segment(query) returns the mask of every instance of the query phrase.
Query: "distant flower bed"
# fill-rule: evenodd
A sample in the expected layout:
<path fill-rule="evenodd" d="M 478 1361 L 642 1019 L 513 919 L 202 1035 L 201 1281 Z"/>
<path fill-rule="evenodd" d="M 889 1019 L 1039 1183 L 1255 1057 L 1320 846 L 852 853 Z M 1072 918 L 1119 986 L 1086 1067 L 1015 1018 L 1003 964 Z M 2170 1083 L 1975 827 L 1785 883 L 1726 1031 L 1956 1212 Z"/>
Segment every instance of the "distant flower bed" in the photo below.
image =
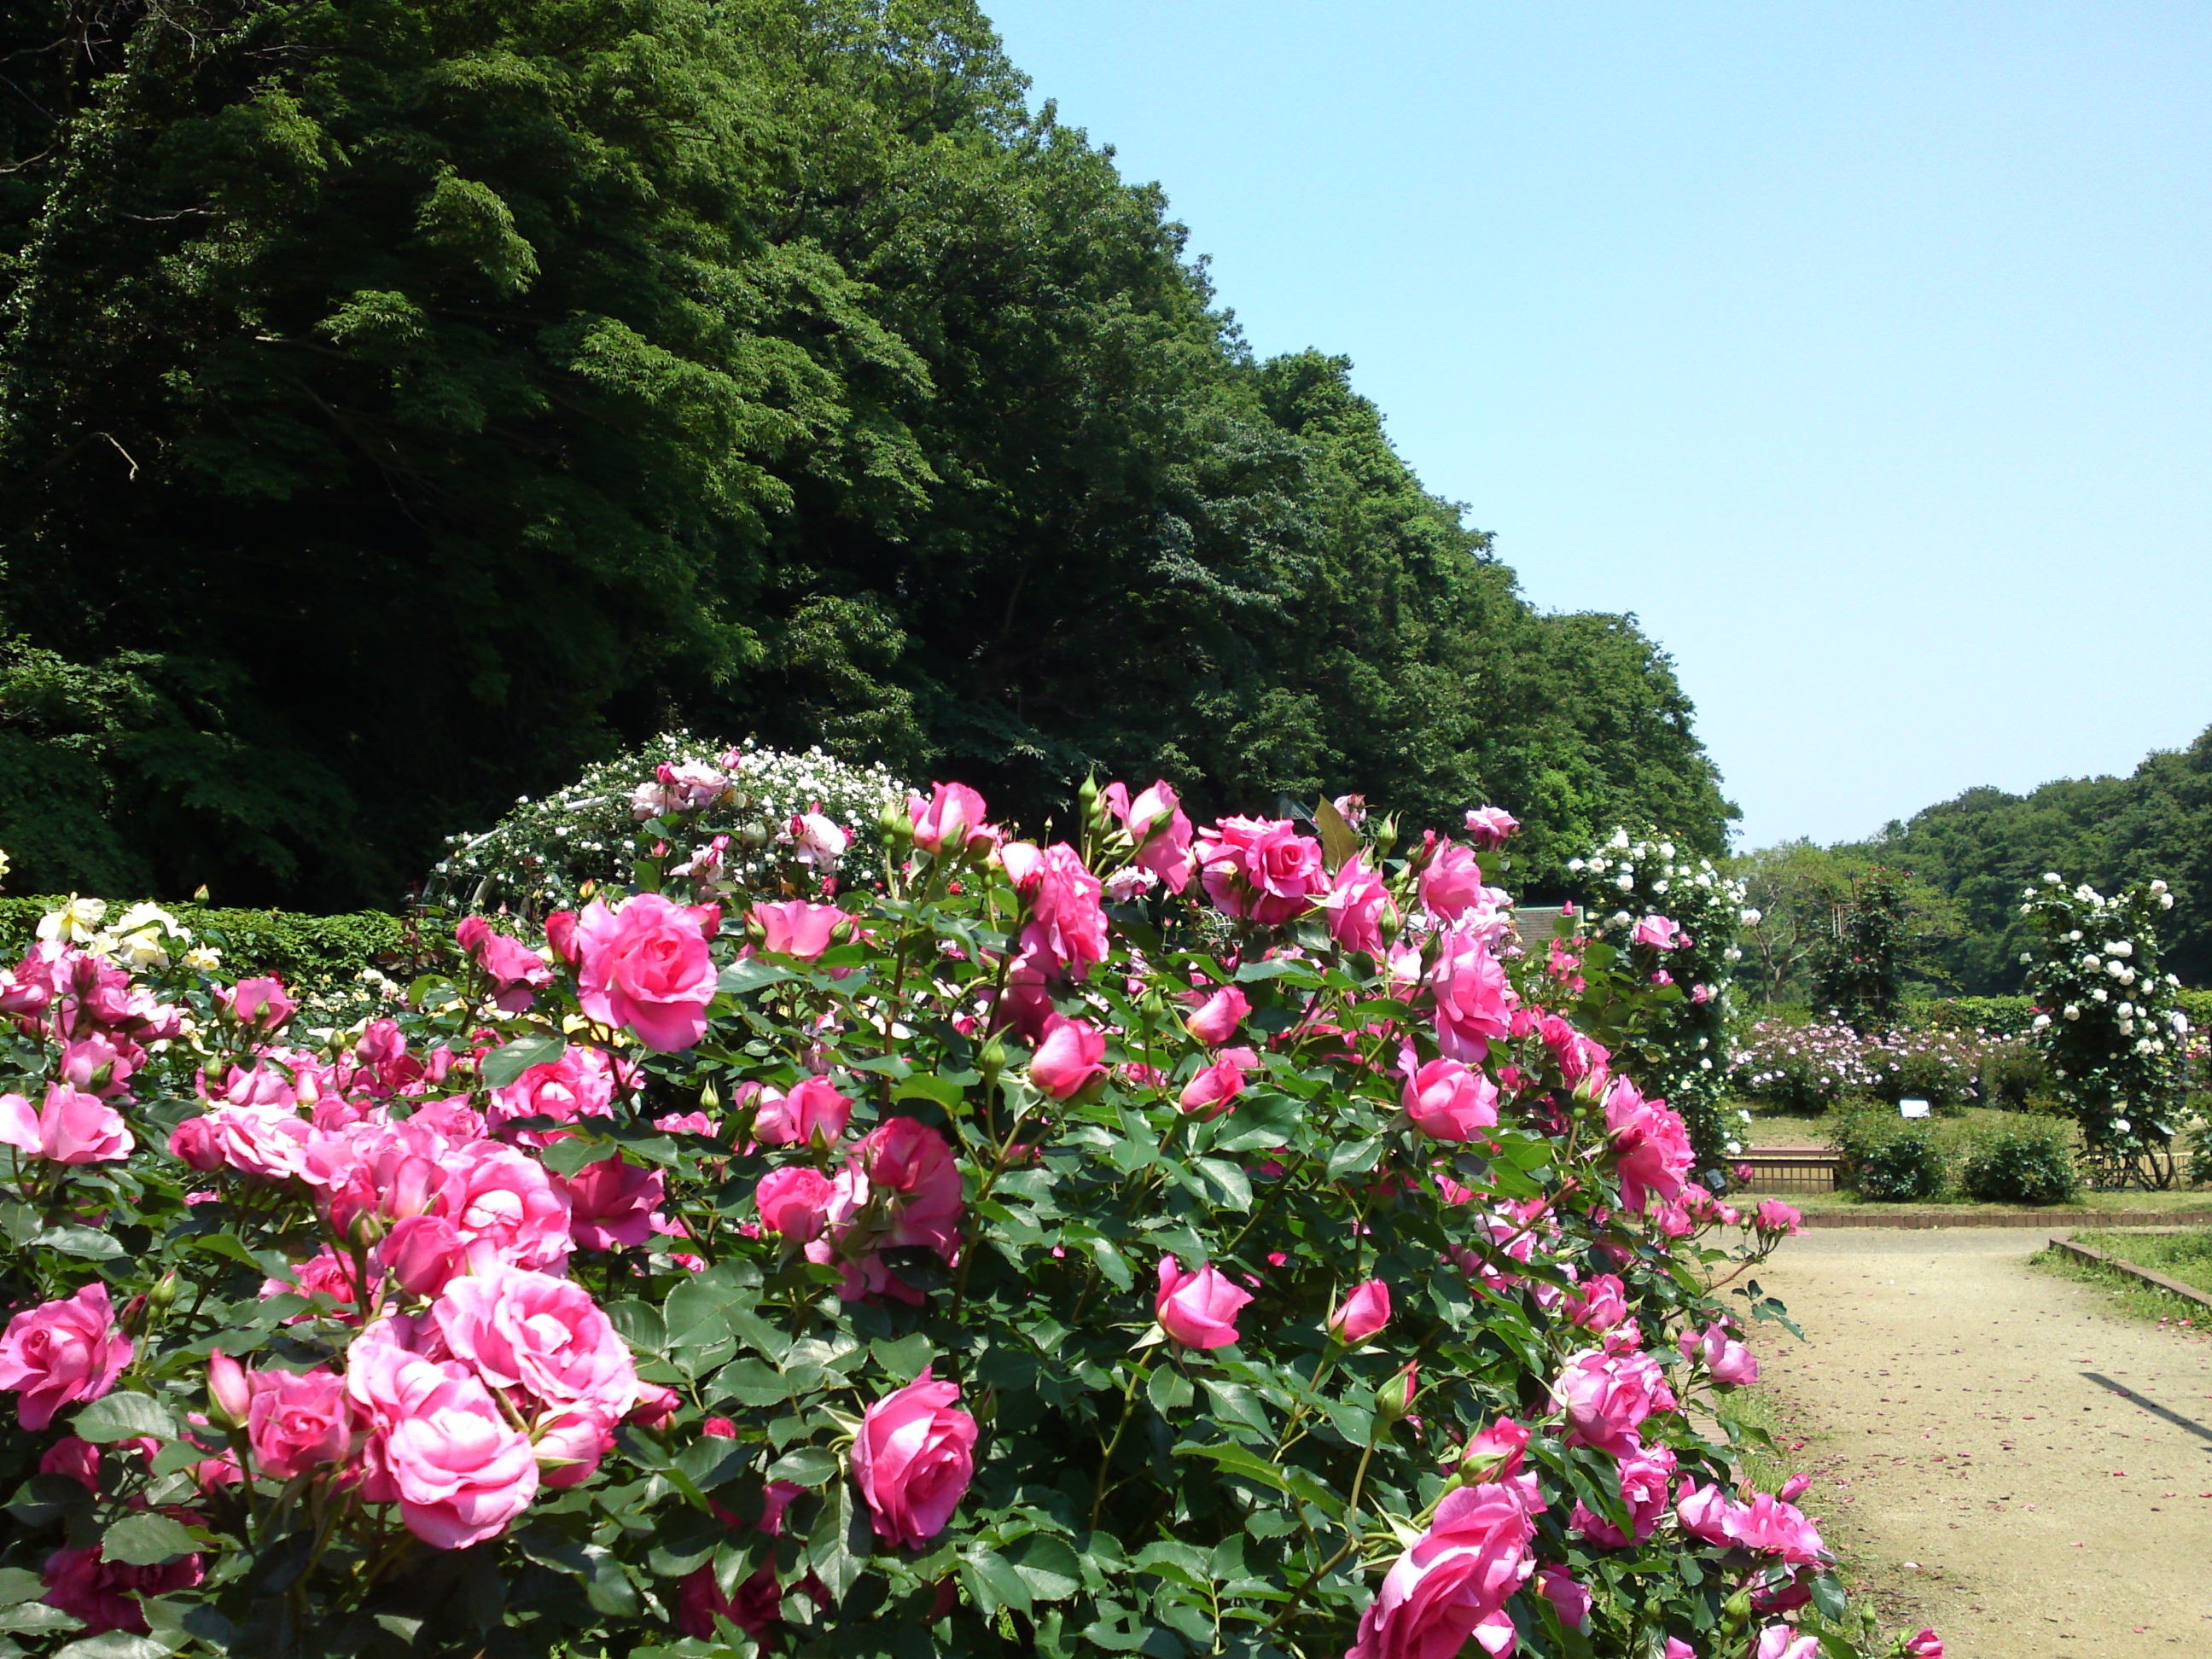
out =
<path fill-rule="evenodd" d="M 1984 1103 L 1985 1078 L 1996 1079 L 2000 1089 L 2023 1067 L 2033 1073 L 2033 1049 L 2026 1038 L 1986 1032 L 1899 1027 L 1863 1036 L 1838 1021 L 1796 1024 L 1781 1019 L 1756 1022 L 1735 1054 L 1731 1079 L 1740 1096 L 1800 1111 L 1825 1111 L 1850 1095 L 1868 1095 L 1893 1103 L 1901 1098 L 1925 1098 L 1934 1110 L 1948 1111 Z"/>

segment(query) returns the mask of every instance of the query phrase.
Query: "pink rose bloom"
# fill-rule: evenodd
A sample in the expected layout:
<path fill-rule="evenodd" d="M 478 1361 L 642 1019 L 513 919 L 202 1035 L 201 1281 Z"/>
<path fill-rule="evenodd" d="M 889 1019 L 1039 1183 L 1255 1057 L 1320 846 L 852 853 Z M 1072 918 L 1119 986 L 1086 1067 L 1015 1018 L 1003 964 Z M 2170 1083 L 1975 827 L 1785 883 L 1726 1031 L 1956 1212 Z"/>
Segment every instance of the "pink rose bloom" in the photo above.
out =
<path fill-rule="evenodd" d="M 938 1130 L 908 1116 L 894 1116 L 883 1121 L 858 1143 L 850 1157 L 849 1166 L 865 1180 L 871 1197 L 887 1194 L 892 1200 L 892 1224 L 884 1242 L 890 1248 L 927 1246 L 951 1261 L 957 1252 L 959 1220 L 964 1206 L 962 1178 L 950 1146 Z"/>
<path fill-rule="evenodd" d="M 1030 1082 L 1051 1098 L 1063 1101 L 1073 1096 L 1104 1068 L 1105 1033 L 1090 1022 L 1054 1014 L 1051 1016 L 1027 1071 Z"/>
<path fill-rule="evenodd" d="M 595 1472 L 605 1455 L 617 1443 L 611 1425 L 593 1407 L 577 1407 L 554 1413 L 539 1420 L 532 1431 L 532 1449 L 539 1466 L 539 1479 L 542 1486 L 558 1489 L 580 1484 Z"/>
<path fill-rule="evenodd" d="M 1427 1063 L 1407 1078 L 1401 1091 L 1401 1103 L 1413 1124 L 1434 1139 L 1458 1142 L 1471 1139 L 1478 1130 L 1497 1124 L 1497 1089 L 1486 1075 L 1452 1058 L 1440 1058 Z"/>
<path fill-rule="evenodd" d="M 1539 1019 L 1536 1029 L 1540 1039 L 1553 1055 L 1564 1079 L 1571 1086 L 1580 1084 L 1586 1078 L 1604 1073 L 1609 1065 L 1609 1051 L 1579 1031 L 1568 1020 L 1549 1014 Z"/>
<path fill-rule="evenodd" d="M 1176 792 L 1162 779 L 1131 800 L 1122 783 L 1109 783 L 1102 794 L 1136 848 L 1135 865 L 1156 876 L 1177 895 L 1185 890 L 1194 860 L 1192 852 L 1193 825 L 1181 808 Z"/>
<path fill-rule="evenodd" d="M 766 1145 L 810 1145 L 833 1146 L 844 1135 L 854 1105 L 826 1077 L 807 1077 L 787 1093 L 764 1089 L 760 1095 L 752 1131 L 756 1139 Z"/>
<path fill-rule="evenodd" d="M 1924 1628 L 1908 1640 L 1905 1647 L 1905 1652 L 1914 1659 L 1944 1659 L 1943 1644 L 1931 1628 Z"/>
<path fill-rule="evenodd" d="M 1617 1326 L 1628 1317 L 1625 1284 L 1616 1274 L 1600 1273 L 1567 1294 L 1562 1307 L 1571 1322 L 1601 1333 Z"/>
<path fill-rule="evenodd" d="M 1154 1313 L 1164 1331 L 1174 1340 L 1188 1347 L 1210 1349 L 1231 1344 L 1239 1340 L 1234 1322 L 1240 1310 L 1253 1299 L 1208 1263 L 1195 1271 L 1184 1271 L 1173 1255 L 1161 1258 Z"/>
<path fill-rule="evenodd" d="M 836 927 L 852 919 L 838 907 L 794 900 L 778 903 L 756 904 L 750 913 L 750 919 L 763 930 L 763 948 L 772 953 L 789 956 L 811 962 L 828 949 Z"/>
<path fill-rule="evenodd" d="M 138 1046 L 96 1030 L 63 1046 L 58 1081 L 106 1099 L 128 1097 L 127 1080 L 146 1056 Z"/>
<path fill-rule="evenodd" d="M 65 1475 L 94 1492 L 98 1492 L 100 1447 L 73 1435 L 53 1443 L 41 1455 L 38 1472 Z"/>
<path fill-rule="evenodd" d="M 1621 1498 L 1629 1512 L 1632 1529 L 1627 1534 L 1577 1502 L 1571 1516 L 1570 1528 L 1602 1547 L 1620 1548 L 1647 1540 L 1667 1509 L 1669 1485 L 1677 1467 L 1674 1454 L 1665 1447 L 1640 1449 L 1618 1464 Z"/>
<path fill-rule="evenodd" d="M 1799 1633 L 1793 1626 L 1784 1623 L 1766 1626 L 1759 1634 L 1755 1659 L 1820 1659 L 1820 1644 L 1816 1636 Z"/>
<path fill-rule="evenodd" d="M 1670 951 L 1687 942 L 1677 923 L 1667 916 L 1653 914 L 1645 916 L 1634 925 L 1630 934 L 1632 944 L 1649 946 L 1662 951 Z"/>
<path fill-rule="evenodd" d="M 1778 1232 L 1786 1235 L 1796 1235 L 1802 1229 L 1802 1213 L 1794 1207 L 1780 1200 L 1768 1200 L 1761 1202 L 1757 1207 L 1754 1216 L 1755 1228 L 1763 1232 Z"/>
<path fill-rule="evenodd" d="M 551 969 L 532 951 L 510 936 L 494 931 L 483 917 L 472 915 L 463 919 L 455 927 L 455 939 L 495 985 L 494 1004 L 508 1013 L 521 1013 L 532 1005 L 534 989 L 551 983 Z"/>
<path fill-rule="evenodd" d="M 1683 1120 L 1662 1102 L 1646 1100 L 1628 1079 L 1618 1079 L 1607 1092 L 1605 1109 L 1626 1208 L 1638 1214 L 1644 1212 L 1648 1193 L 1671 1200 L 1680 1192 L 1694 1158 Z"/>
<path fill-rule="evenodd" d="M 256 1462 L 261 1472 L 283 1481 L 345 1459 L 351 1445 L 352 1414 L 342 1376 L 319 1367 L 301 1374 L 277 1370 L 252 1372 L 246 1425 Z"/>
<path fill-rule="evenodd" d="M 1328 880 L 1318 842 L 1297 835 L 1291 823 L 1229 817 L 1202 831 L 1195 850 L 1202 885 L 1209 898 L 1225 914 L 1278 926 L 1310 909 L 1312 898 L 1327 889 Z"/>
<path fill-rule="evenodd" d="M 409 1295 L 423 1297 L 436 1296 L 456 1276 L 469 1271 L 469 1244 L 458 1228 L 443 1217 L 417 1213 L 395 1221 L 377 1248 L 378 1261 Z"/>
<path fill-rule="evenodd" d="M 0 1095 L 0 1142 L 64 1165 L 119 1160 L 131 1153 L 136 1143 L 123 1118 L 99 1096 L 81 1091 L 64 1081 L 49 1085 L 42 1107 L 34 1116 L 23 1096 Z"/>
<path fill-rule="evenodd" d="M 1489 1655 L 1510 1654 L 1517 1636 L 1504 1604 L 1534 1571 L 1528 1548 L 1534 1530 L 1521 1494 L 1502 1483 L 1462 1486 L 1447 1493 L 1438 1504 L 1427 1534 L 1394 1565 L 1362 1620 L 1346 1659 L 1452 1659 L 1473 1637 Z"/>
<path fill-rule="evenodd" d="M 852 1449 L 853 1479 L 868 1505 L 876 1534 L 890 1546 L 918 1547 L 943 1531 L 972 1479 L 972 1454 L 978 1431 L 974 1418 L 957 1407 L 957 1384 L 932 1380 L 932 1368 L 925 1367 L 916 1380 L 867 1407 Z"/>
<path fill-rule="evenodd" d="M 1195 1039 L 1209 1047 L 1218 1047 L 1226 1042 L 1250 1012 L 1249 1002 L 1237 986 L 1225 986 L 1212 994 L 1185 1019 L 1186 1027 Z"/>
<path fill-rule="evenodd" d="M 586 1046 L 571 1045 L 553 1062 L 527 1067 L 511 1085 L 489 1091 L 490 1114 L 495 1127 L 503 1136 L 529 1146 L 544 1146 L 562 1137 L 560 1130 L 507 1131 L 504 1126 L 521 1118 L 547 1117 L 557 1123 L 570 1123 L 586 1117 L 610 1116 L 617 1079 L 612 1062 L 604 1052 Z"/>
<path fill-rule="evenodd" d="M 483 1383 L 458 1361 L 436 1362 L 372 1345 L 369 1355 L 382 1361 L 371 1408 L 377 1426 L 369 1454 L 376 1472 L 363 1491 L 371 1501 L 398 1501 L 404 1522 L 416 1536 L 440 1549 L 465 1548 L 497 1535 L 530 1504 L 540 1484 L 536 1457 L 528 1437 L 510 1425 Z M 349 1388 L 358 1400 L 362 1393 L 354 1374 L 362 1360 L 364 1343 L 357 1341 L 349 1356 Z"/>
<path fill-rule="evenodd" d="M 201 1583 L 203 1577 L 202 1556 L 194 1553 L 165 1564 L 140 1566 L 104 1560 L 100 1547 L 59 1550 L 47 1560 L 42 1575 L 47 1588 L 41 1601 L 82 1621 L 87 1628 L 78 1635 L 89 1638 L 114 1630 L 144 1636 L 149 1629 L 140 1596 L 160 1596 Z"/>
<path fill-rule="evenodd" d="M 1554 1392 L 1565 1411 L 1571 1439 L 1600 1449 L 1616 1457 L 1627 1457 L 1639 1449 L 1635 1431 L 1652 1412 L 1674 1409 L 1676 1404 L 1656 1360 L 1644 1353 L 1615 1353 L 1593 1348 L 1571 1357 Z"/>
<path fill-rule="evenodd" d="M 1749 1504 L 1730 1504 L 1725 1514 L 1723 1528 L 1731 1540 L 1757 1553 L 1772 1555 L 1792 1565 L 1811 1565 L 1827 1559 L 1825 1545 L 1813 1523 L 1796 1506 L 1770 1493 L 1759 1493 Z"/>
<path fill-rule="evenodd" d="M 1463 932 L 1442 934 L 1443 949 L 1427 975 L 1435 1000 L 1435 1022 L 1439 1045 L 1447 1057 L 1477 1063 L 1486 1057 L 1489 1042 L 1507 1036 L 1515 999 L 1502 965 L 1478 937 Z"/>
<path fill-rule="evenodd" d="M 1084 865 L 1077 850 L 1062 842 L 1045 848 L 1029 919 L 1020 934 L 1024 952 L 1049 976 L 1085 977 L 1091 965 L 1103 959 L 1107 945 L 1106 921 L 1102 904 L 1102 883 Z"/>
<path fill-rule="evenodd" d="M 1474 853 L 1455 842 L 1443 842 L 1419 876 L 1419 886 L 1423 905 L 1433 915 L 1445 921 L 1455 921 L 1475 905 L 1486 902 L 1487 891 L 1480 866 Z"/>
<path fill-rule="evenodd" d="M 653 1218 L 666 1197 L 661 1172 L 628 1163 L 617 1154 L 586 1166 L 574 1176 L 553 1177 L 565 1190 L 569 1200 L 571 1236 L 578 1249 L 605 1250 L 643 1243 L 653 1234 Z"/>
<path fill-rule="evenodd" d="M 801 1164 L 773 1169 L 761 1177 L 756 1188 L 756 1204 L 763 1225 L 771 1231 L 800 1244 L 813 1240 L 823 1232 L 832 1196 L 831 1182 L 817 1170 Z"/>
<path fill-rule="evenodd" d="M 482 1273 L 457 1279 L 447 1286 L 430 1315 L 449 1350 L 491 1389 L 518 1391 L 536 1413 L 587 1407 L 608 1425 L 626 1417 L 638 1396 L 639 1383 L 630 1351 L 587 1291 L 574 1282 L 539 1273 L 495 1265 Z"/>
<path fill-rule="evenodd" d="M 274 1033 L 289 1019 L 299 1006 L 287 993 L 281 981 L 270 975 L 240 980 L 228 992 L 218 986 L 214 994 L 218 1003 L 243 1027 Z"/>
<path fill-rule="evenodd" d="M 708 935 L 699 914 L 651 892 L 633 896 L 617 913 L 594 899 L 576 923 L 575 942 L 581 957 L 578 999 L 586 1015 L 605 1024 L 629 1027 L 647 1046 L 668 1052 L 696 1046 L 706 1030 L 707 1007 L 716 992 L 716 975 L 707 948 Z"/>
<path fill-rule="evenodd" d="M 1375 1279 L 1355 1287 L 1326 1322 L 1328 1331 L 1340 1342 L 1348 1346 L 1357 1346 L 1382 1330 L 1389 1323 L 1392 1311 L 1388 1284 Z"/>
<path fill-rule="evenodd" d="M 100 1397 L 109 1392 L 134 1353 L 131 1343 L 117 1331 L 106 1283 L 95 1279 L 68 1297 L 45 1303 L 15 1314 L 0 1337 L 0 1390 L 19 1391 L 18 1416 L 22 1428 L 43 1431 L 62 1407 Z"/>
<path fill-rule="evenodd" d="M 682 1408 L 684 1398 L 673 1389 L 641 1382 L 639 1398 L 626 1421 L 648 1427 L 662 1427 Z"/>
<path fill-rule="evenodd" d="M 1678 1638 L 1668 1637 L 1666 1641 L 1662 1659 L 1698 1659 L 1694 1650 L 1686 1643 Z"/>
<path fill-rule="evenodd" d="M 1254 1050 L 1242 1047 L 1227 1049 L 1194 1074 L 1180 1091 L 1178 1100 L 1182 1111 L 1213 1119 L 1226 1112 L 1243 1090 L 1249 1070 L 1257 1067 L 1259 1059 Z"/>
<path fill-rule="evenodd" d="M 1460 1469 L 1472 1485 L 1511 1480 L 1521 1471 L 1531 1431 L 1527 1426 L 1508 1417 L 1496 1419 L 1468 1441 L 1460 1458 Z"/>
<path fill-rule="evenodd" d="M 1042 848 L 1026 842 L 1010 842 L 997 848 L 991 860 L 1002 869 L 1017 892 L 1024 896 L 1035 895 L 1042 881 L 1044 867 L 1044 854 Z"/>
<path fill-rule="evenodd" d="M 556 1185 L 544 1167 L 524 1152 L 495 1142 L 479 1141 L 455 1149 L 452 1167 L 429 1212 L 447 1218 L 471 1244 L 486 1243 L 498 1259 L 524 1267 L 557 1267 L 564 1265 L 571 1248 L 569 1201 L 565 1188 Z"/>
<path fill-rule="evenodd" d="M 215 1164 L 193 1164 L 194 1168 L 227 1167 L 270 1181 L 282 1181 L 301 1173 L 313 1126 L 289 1106 L 222 1106 L 180 1126 L 172 1137 L 172 1151 L 182 1146 L 192 1158 L 215 1158 Z M 204 1127 L 187 1133 L 194 1121 Z"/>
<path fill-rule="evenodd" d="M 1592 1595 L 1565 1566 L 1554 1565 L 1543 1567 L 1537 1573 L 1539 1591 L 1553 1604 L 1565 1626 L 1582 1631 L 1586 1626 L 1592 1607 Z"/>
<path fill-rule="evenodd" d="M 1387 885 L 1379 875 L 1367 868 L 1362 855 L 1353 855 L 1340 866 L 1331 879 L 1322 906 L 1331 939 L 1342 949 L 1379 956 L 1383 949 L 1382 927 L 1386 918 L 1395 924 L 1395 917 Z"/>
<path fill-rule="evenodd" d="M 1467 834 L 1478 849 L 1492 850 L 1502 846 L 1521 827 L 1519 822 L 1502 809 L 1493 806 L 1484 806 L 1469 810 L 1465 816 L 1464 823 Z"/>
<path fill-rule="evenodd" d="M 1710 1374 L 1717 1382 L 1731 1385 L 1743 1385 L 1755 1382 L 1759 1373 L 1756 1361 L 1743 1343 L 1731 1339 L 1724 1325 L 1716 1322 L 1699 1334 L 1686 1329 L 1678 1338 L 1677 1346 L 1685 1358 L 1695 1364 L 1701 1357 Z"/>
<path fill-rule="evenodd" d="M 704 1111 L 688 1114 L 671 1114 L 653 1120 L 653 1127 L 670 1133 L 690 1133 L 712 1139 L 716 1135 L 716 1125 Z"/>
<path fill-rule="evenodd" d="M 1718 1486 L 1702 1486 L 1692 1481 L 1686 1483 L 1676 1503 L 1676 1512 L 1686 1531 L 1711 1543 L 1729 1546 L 1736 1542 L 1730 1532 L 1731 1512 L 1741 1508 Z"/>
<path fill-rule="evenodd" d="M 972 837 L 987 825 L 987 808 L 979 793 L 963 784 L 933 783 L 932 799 L 925 803 L 918 794 L 909 794 L 908 805 L 915 847 L 933 854 L 941 854 L 949 848 L 955 855 L 968 848 Z"/>

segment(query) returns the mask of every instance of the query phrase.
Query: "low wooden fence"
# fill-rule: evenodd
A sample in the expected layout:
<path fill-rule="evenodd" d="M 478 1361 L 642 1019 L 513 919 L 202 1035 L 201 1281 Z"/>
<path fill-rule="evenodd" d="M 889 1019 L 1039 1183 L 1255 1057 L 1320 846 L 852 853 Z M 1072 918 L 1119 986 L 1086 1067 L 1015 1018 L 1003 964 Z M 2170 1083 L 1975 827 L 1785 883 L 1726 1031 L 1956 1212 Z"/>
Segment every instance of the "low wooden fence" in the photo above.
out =
<path fill-rule="evenodd" d="M 1751 1174 L 1741 1184 L 1741 1191 L 1778 1194 L 1829 1192 L 1836 1190 L 1842 1155 L 1832 1151 L 1815 1148 L 1754 1148 L 1733 1160 L 1737 1164 L 1748 1167 Z"/>

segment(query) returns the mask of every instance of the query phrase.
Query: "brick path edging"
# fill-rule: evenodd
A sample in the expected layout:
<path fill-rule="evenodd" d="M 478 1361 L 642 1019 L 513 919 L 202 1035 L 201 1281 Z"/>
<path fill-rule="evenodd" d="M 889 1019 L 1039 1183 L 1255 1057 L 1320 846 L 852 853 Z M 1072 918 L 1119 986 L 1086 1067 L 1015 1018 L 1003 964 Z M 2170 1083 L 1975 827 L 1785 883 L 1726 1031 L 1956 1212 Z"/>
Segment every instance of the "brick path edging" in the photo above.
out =
<path fill-rule="evenodd" d="M 2212 1225 L 2212 1211 L 2086 1212 L 2048 1210 L 1990 1212 L 1925 1211 L 1866 1214 L 1830 1212 L 1808 1212 L 1802 1218 L 1807 1230 L 1860 1228 L 1927 1230 L 1958 1227 L 2071 1227 L 2094 1228 L 2169 1225 Z"/>

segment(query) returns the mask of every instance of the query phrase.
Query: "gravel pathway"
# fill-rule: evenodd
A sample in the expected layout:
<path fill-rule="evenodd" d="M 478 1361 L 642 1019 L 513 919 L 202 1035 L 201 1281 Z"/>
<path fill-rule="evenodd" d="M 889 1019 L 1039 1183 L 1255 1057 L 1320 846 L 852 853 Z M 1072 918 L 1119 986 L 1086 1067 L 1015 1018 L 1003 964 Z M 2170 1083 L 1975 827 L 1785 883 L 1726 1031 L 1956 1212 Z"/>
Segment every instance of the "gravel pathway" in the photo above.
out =
<path fill-rule="evenodd" d="M 1953 1659 L 2092 1659 L 2093 1656 L 2182 1655 L 2212 1659 L 2212 1340 L 2158 1330 L 2107 1312 L 2100 1292 L 2027 1267 L 2045 1237 L 2008 1230 L 1969 1228 L 1923 1232 L 1816 1231 L 1791 1239 L 1758 1276 L 1808 1333 L 1804 1344 L 1771 1327 L 1758 1340 L 1764 1381 L 1779 1398 L 1796 1466 L 1814 1475 L 1802 1503 L 1866 1580 L 1889 1620 L 1933 1623 Z"/>

